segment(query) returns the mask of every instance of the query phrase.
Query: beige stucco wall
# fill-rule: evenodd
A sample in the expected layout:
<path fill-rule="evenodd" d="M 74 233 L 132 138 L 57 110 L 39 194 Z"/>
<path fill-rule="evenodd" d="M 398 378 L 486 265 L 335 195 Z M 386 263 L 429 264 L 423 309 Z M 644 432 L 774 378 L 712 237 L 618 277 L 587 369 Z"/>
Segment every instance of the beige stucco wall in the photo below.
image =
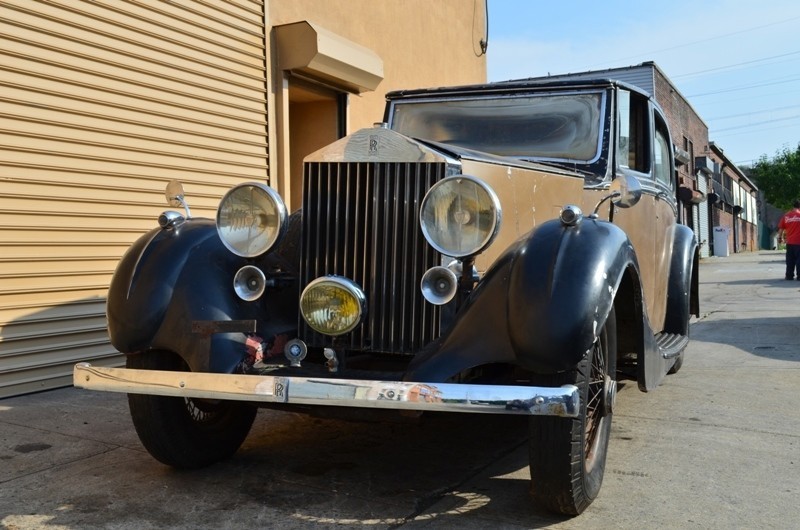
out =
<path fill-rule="evenodd" d="M 395 89 L 477 83 L 486 81 L 486 57 L 480 50 L 480 40 L 485 38 L 485 0 L 404 0 L 400 1 L 350 0 L 267 0 L 269 23 L 274 26 L 305 20 L 316 23 L 376 53 L 384 62 L 384 79 L 375 91 L 350 97 L 349 132 L 379 122 L 383 115 L 385 93 Z"/>
<path fill-rule="evenodd" d="M 159 213 L 167 207 L 162 191 L 171 178 L 182 180 L 194 216 L 213 217 L 220 197 L 231 185 L 248 180 L 268 181 L 280 189 L 280 177 L 296 199 L 300 188 L 287 186 L 290 178 L 288 144 L 301 151 L 315 150 L 334 126 L 332 111 L 311 104 L 293 112 L 296 118 L 312 125 L 301 135 L 275 116 L 289 113 L 285 76 L 275 74 L 272 26 L 307 19 L 371 51 L 382 59 L 385 78 L 375 92 L 348 96 L 349 130 L 365 127 L 383 116 L 383 94 L 391 89 L 484 81 L 487 68 L 478 43 L 484 36 L 484 0 L 264 0 L 223 2 L 202 0 L 117 2 L 110 0 L 97 2 L 5 0 L 0 2 L 0 35 L 6 52 L 0 54 L 0 111 L 4 118 L 0 170 L 0 398 L 70 384 L 73 363 L 87 360 L 97 365 L 119 364 L 123 357 L 108 343 L 105 325 L 105 296 L 115 265 L 132 242 L 154 226 Z"/>

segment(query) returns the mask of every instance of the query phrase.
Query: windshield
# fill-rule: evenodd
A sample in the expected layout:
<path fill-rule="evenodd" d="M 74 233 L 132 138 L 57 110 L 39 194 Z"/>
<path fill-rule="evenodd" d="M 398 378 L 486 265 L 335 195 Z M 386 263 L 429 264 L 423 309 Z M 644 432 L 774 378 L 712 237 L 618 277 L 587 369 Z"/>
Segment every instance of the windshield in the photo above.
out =
<path fill-rule="evenodd" d="M 586 92 L 530 94 L 504 97 L 440 100 L 396 101 L 392 108 L 391 129 L 411 137 L 452 144 L 497 155 L 529 159 L 591 163 L 600 156 L 602 123 L 604 113 L 605 93 L 598 92 Z"/>

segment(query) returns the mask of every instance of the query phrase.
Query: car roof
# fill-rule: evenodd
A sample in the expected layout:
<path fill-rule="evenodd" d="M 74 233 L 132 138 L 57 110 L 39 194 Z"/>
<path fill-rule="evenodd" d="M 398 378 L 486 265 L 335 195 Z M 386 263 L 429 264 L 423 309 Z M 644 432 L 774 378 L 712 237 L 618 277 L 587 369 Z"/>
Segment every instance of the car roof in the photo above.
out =
<path fill-rule="evenodd" d="M 618 87 L 641 94 L 646 97 L 653 99 L 650 95 L 638 87 L 625 82 L 608 78 L 600 78 L 572 80 L 552 80 L 546 78 L 532 78 L 477 84 L 403 90 L 397 90 L 387 93 L 385 98 L 389 101 L 409 98 L 432 97 L 447 97 L 468 95 L 475 96 L 559 90 L 574 90 Z"/>

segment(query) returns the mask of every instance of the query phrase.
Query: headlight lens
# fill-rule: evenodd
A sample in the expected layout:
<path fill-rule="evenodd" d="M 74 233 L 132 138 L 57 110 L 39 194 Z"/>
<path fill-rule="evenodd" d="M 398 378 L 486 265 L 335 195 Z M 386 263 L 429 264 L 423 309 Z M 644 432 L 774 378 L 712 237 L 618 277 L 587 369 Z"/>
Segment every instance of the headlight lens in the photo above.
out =
<path fill-rule="evenodd" d="M 279 241 L 285 230 L 287 214 L 285 205 L 279 195 L 270 187 L 261 183 L 250 182 L 236 186 L 227 192 L 221 201 L 217 212 L 216 225 L 219 236 L 227 248 L 236 255 L 247 257 L 259 256 L 271 248 Z"/>
<path fill-rule="evenodd" d="M 460 258 L 474 255 L 485 249 L 493 240 L 499 229 L 501 221 L 501 210 L 498 198 L 492 189 L 484 182 L 474 177 L 463 175 L 459 175 L 441 180 L 429 190 L 421 205 L 420 220 L 422 231 L 429 243 L 438 251 L 445 255 Z"/>
<path fill-rule="evenodd" d="M 306 287 L 301 296 L 300 304 L 301 314 L 310 327 L 321 334 L 337 336 L 350 332 L 361 323 L 366 307 L 366 301 L 365 296 L 357 284 L 345 278 L 334 276 L 326 276 L 313 281 Z"/>

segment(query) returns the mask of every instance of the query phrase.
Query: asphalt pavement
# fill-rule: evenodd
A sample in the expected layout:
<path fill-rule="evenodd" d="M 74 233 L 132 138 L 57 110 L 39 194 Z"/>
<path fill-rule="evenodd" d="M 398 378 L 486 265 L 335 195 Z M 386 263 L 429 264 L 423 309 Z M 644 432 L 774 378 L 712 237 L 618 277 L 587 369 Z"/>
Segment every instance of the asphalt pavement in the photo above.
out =
<path fill-rule="evenodd" d="M 701 264 L 701 317 L 693 321 L 684 367 L 651 393 L 642 393 L 630 382 L 619 390 L 605 477 L 599 497 L 582 516 L 567 518 L 544 514 L 528 501 L 527 447 L 524 418 L 449 414 L 435 415 L 415 423 L 351 423 L 273 411 L 260 411 L 254 428 L 241 450 L 231 459 L 200 471 L 178 472 L 160 465 L 143 450 L 130 422 L 125 396 L 68 388 L 0 400 L 0 529 L 298 528 L 459 528 L 463 530 L 493 528 L 629 528 L 800 529 L 800 370 L 800 281 L 783 281 L 783 253 L 763 252 L 704 259 Z"/>

